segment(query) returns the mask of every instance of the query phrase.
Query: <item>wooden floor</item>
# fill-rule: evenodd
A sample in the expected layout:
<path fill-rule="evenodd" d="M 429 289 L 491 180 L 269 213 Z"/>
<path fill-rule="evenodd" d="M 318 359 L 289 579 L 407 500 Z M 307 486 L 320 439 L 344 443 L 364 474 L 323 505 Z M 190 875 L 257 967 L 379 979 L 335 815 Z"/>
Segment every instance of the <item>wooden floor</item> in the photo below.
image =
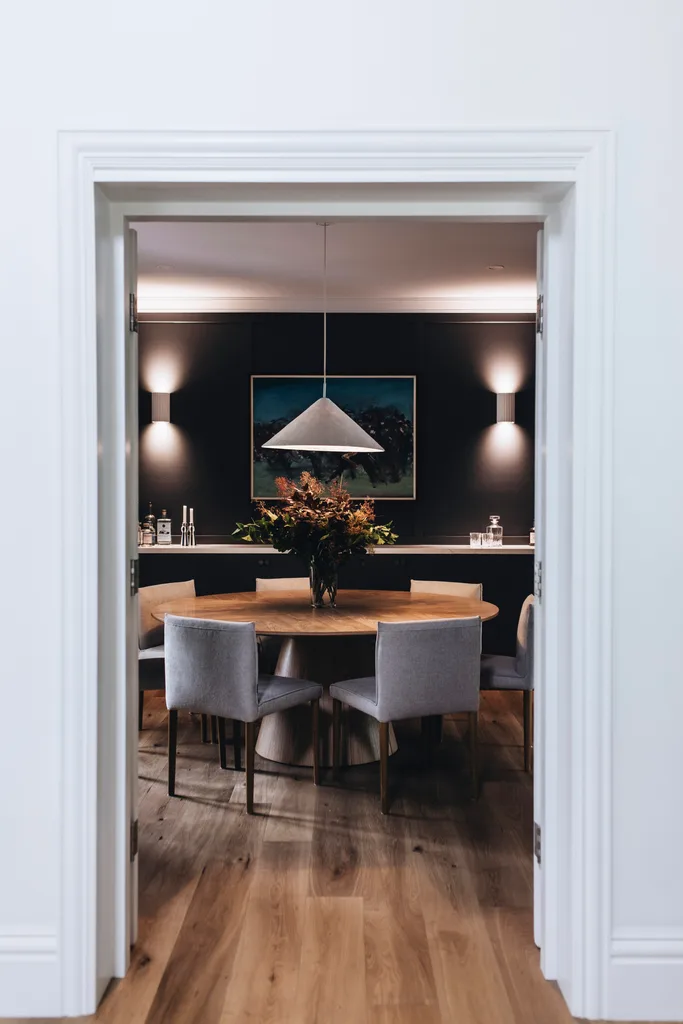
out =
<path fill-rule="evenodd" d="M 201 744 L 198 720 L 181 715 L 176 799 L 166 796 L 165 710 L 156 695 L 148 695 L 140 757 L 140 930 L 128 977 L 111 988 L 94 1020 L 116 1024 L 503 1024 L 563 1024 L 572 1020 L 556 987 L 542 980 L 532 936 L 532 780 L 522 772 L 521 700 L 518 694 L 484 694 L 480 728 L 482 791 L 478 804 L 468 801 L 466 749 L 458 722 L 447 722 L 443 745 L 432 753 L 423 745 L 416 722 L 397 726 L 400 750 L 389 762 L 395 790 L 392 816 L 380 816 L 377 766 L 349 769 L 337 789 L 323 772 L 323 786 L 316 790 L 306 769 L 279 770 L 273 763 L 257 760 L 256 818 L 244 813 L 244 774 L 219 770 L 216 746 Z"/>

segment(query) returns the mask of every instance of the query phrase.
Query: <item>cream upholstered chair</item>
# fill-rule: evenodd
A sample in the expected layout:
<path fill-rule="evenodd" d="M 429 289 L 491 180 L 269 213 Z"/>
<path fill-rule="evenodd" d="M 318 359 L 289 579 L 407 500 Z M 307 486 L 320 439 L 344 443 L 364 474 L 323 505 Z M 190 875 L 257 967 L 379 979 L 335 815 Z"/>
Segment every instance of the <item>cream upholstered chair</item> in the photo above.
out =
<path fill-rule="evenodd" d="M 524 733 L 524 763 L 525 771 L 530 771 L 532 764 L 534 667 L 533 649 L 534 639 L 534 597 L 530 594 L 523 603 L 518 622 L 515 656 L 495 655 L 483 655 L 481 662 L 481 690 L 519 690 L 523 691 Z"/>
<path fill-rule="evenodd" d="M 411 592 L 446 595 L 483 600 L 483 585 L 479 583 L 467 583 L 444 581 L 433 581 L 411 580 Z"/>
<path fill-rule="evenodd" d="M 317 683 L 259 673 L 255 624 L 186 618 L 168 615 L 165 621 L 166 673 L 166 700 L 169 711 L 169 795 L 174 795 L 177 734 L 177 713 L 180 708 L 218 717 L 221 767 L 226 767 L 225 748 L 225 719 L 246 724 L 245 760 L 246 764 L 247 813 L 253 814 L 255 724 L 266 715 L 311 702 L 313 717 L 313 733 L 314 783 L 319 784 L 318 704 L 323 688 Z"/>
<path fill-rule="evenodd" d="M 144 705 L 144 693 L 148 690 L 160 690 L 165 688 L 164 639 L 164 624 L 153 617 L 153 612 L 159 605 L 172 600 L 196 596 L 194 579 L 188 581 L 154 585 L 140 588 L 138 594 L 139 626 L 138 632 L 139 696 L 139 728 L 142 728 Z"/>
<path fill-rule="evenodd" d="M 293 578 L 275 578 L 271 579 L 261 578 L 256 578 L 256 591 L 282 590 L 297 591 L 305 591 L 310 589 L 309 577 L 295 577 Z"/>
<path fill-rule="evenodd" d="M 374 676 L 332 683 L 329 694 L 333 697 L 333 763 L 336 774 L 340 761 L 340 744 L 341 708 L 344 703 L 377 719 L 380 724 L 380 784 L 382 813 L 389 813 L 388 768 L 388 739 L 390 722 L 409 718 L 467 712 L 469 719 L 472 795 L 477 794 L 477 736 L 481 647 L 481 621 L 479 617 L 463 619 L 392 623 L 379 622 L 376 647 L 376 672 Z"/>
<path fill-rule="evenodd" d="M 257 638 L 259 650 L 259 666 L 261 671 L 273 673 L 276 668 L 282 644 L 282 637 L 259 634 Z M 256 578 L 256 592 L 273 591 L 310 591 L 310 582 L 308 577 L 296 577 L 294 578 Z"/>

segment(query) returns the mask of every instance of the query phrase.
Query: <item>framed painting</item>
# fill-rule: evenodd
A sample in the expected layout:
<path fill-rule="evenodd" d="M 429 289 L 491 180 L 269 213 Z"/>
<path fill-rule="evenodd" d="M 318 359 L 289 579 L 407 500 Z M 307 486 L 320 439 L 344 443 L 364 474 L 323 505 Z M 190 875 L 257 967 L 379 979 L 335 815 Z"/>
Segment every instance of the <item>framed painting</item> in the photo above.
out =
<path fill-rule="evenodd" d="M 327 395 L 364 429 L 371 430 L 384 449 L 381 453 L 352 453 L 346 454 L 263 449 L 264 443 L 322 395 L 322 380 L 320 376 L 279 376 L 253 375 L 251 379 L 251 447 L 251 499 L 273 499 L 278 497 L 275 482 L 277 477 L 296 479 L 304 471 L 308 471 L 327 484 L 341 476 L 345 487 L 354 498 L 414 500 L 416 496 L 415 477 L 416 431 L 416 376 L 327 376 Z"/>

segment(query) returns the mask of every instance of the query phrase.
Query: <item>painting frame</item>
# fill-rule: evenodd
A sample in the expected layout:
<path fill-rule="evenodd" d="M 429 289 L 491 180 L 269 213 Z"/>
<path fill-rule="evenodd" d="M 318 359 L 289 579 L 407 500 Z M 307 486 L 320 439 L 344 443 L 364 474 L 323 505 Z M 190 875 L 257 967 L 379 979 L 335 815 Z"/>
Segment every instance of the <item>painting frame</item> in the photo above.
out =
<path fill-rule="evenodd" d="M 403 380 L 412 381 L 412 495 L 353 495 L 351 500 L 360 501 L 369 499 L 373 501 L 417 501 L 417 374 L 327 374 L 327 380 Z M 323 374 L 250 374 L 250 497 L 252 501 L 272 501 L 283 500 L 275 496 L 261 496 L 256 494 L 254 449 L 255 451 L 254 387 L 255 381 L 266 379 L 271 380 L 319 380 L 322 386 Z"/>

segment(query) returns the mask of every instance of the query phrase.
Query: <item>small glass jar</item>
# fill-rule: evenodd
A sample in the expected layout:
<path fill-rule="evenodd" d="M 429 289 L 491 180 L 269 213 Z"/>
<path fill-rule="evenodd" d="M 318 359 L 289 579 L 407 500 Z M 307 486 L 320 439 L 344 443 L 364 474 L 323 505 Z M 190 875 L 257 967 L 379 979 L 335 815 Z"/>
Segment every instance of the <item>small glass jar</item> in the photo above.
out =
<path fill-rule="evenodd" d="M 489 537 L 491 547 L 498 547 L 503 545 L 503 529 L 500 525 L 500 516 L 496 515 L 490 515 L 490 523 L 486 530 Z"/>

